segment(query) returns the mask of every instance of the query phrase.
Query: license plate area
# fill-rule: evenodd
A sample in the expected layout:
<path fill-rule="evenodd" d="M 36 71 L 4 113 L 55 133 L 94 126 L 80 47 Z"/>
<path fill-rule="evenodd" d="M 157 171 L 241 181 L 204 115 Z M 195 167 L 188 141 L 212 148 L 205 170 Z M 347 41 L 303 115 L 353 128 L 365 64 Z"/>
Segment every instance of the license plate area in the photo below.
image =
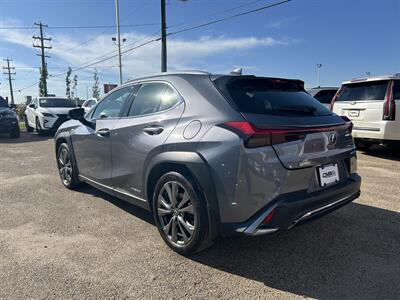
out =
<path fill-rule="evenodd" d="M 348 116 L 351 117 L 359 117 L 360 113 L 360 111 L 358 110 L 349 110 L 348 112 Z"/>
<path fill-rule="evenodd" d="M 329 164 L 319 167 L 317 169 L 320 186 L 320 187 L 324 187 L 335 184 L 340 181 L 339 180 L 339 175 L 338 164 L 336 163 L 331 163 L 333 164 Z"/>

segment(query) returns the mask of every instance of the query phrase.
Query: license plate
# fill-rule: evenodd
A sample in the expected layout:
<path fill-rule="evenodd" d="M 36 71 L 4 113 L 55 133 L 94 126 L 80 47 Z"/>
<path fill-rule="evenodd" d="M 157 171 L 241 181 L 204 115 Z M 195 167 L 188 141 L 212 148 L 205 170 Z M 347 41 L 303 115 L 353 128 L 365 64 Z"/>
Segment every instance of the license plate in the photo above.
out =
<path fill-rule="evenodd" d="M 325 186 L 337 183 L 339 180 L 338 163 L 333 163 L 335 164 L 331 164 L 323 166 L 318 168 L 319 177 L 320 181 L 320 185 L 321 187 L 325 187 Z"/>
<path fill-rule="evenodd" d="M 351 117 L 359 117 L 359 110 L 349 110 L 348 112 L 348 116 Z"/>

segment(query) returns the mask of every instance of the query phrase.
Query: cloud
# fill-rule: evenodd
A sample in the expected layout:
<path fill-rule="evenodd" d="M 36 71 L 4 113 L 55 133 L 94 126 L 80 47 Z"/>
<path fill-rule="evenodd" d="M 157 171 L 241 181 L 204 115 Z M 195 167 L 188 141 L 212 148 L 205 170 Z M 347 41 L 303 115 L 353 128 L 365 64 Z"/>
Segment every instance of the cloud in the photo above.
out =
<path fill-rule="evenodd" d="M 274 21 L 268 24 L 267 27 L 272 28 L 279 28 L 283 27 L 296 20 L 298 18 L 294 17 L 291 17 L 293 18 L 285 18 Z"/>
<path fill-rule="evenodd" d="M 267 36 L 263 37 L 248 36 L 242 37 L 216 36 L 205 36 L 195 39 L 186 39 L 179 37 L 172 36 L 168 40 L 168 60 L 169 70 L 201 69 L 219 72 L 232 69 L 237 63 L 234 57 L 241 56 L 252 49 L 282 46 L 293 44 L 294 40 L 271 37 Z M 78 37 L 66 35 L 65 33 L 54 33 L 51 42 L 53 47 L 50 51 L 49 70 L 50 75 L 66 71 L 69 65 L 74 69 L 91 62 L 117 54 L 117 48 L 111 39 L 113 35 L 109 34 L 102 34 L 96 37 L 82 35 Z M 123 64 L 124 80 L 142 76 L 160 72 L 160 40 L 127 53 L 123 54 Z M 86 93 L 86 87 L 92 79 L 94 66 L 98 69 L 101 82 L 115 82 L 118 74 L 117 63 L 117 56 L 87 69 L 77 71 L 78 75 L 78 82 L 83 86 L 81 95 Z M 16 29 L 6 30 L 0 30 L 0 41 L 1 41 L 31 49 L 33 54 L 31 33 L 27 39 L 27 32 Z M 123 35 L 127 40 L 123 45 L 123 51 L 154 38 L 154 36 L 137 32 L 130 32 Z M 53 77 L 48 81 L 55 84 L 57 94 L 63 94 L 61 88 L 66 75 L 60 75 L 60 80 Z M 11 26 L 10 23 L 6 24 L 0 22 L 0 26 Z M 37 92 L 37 86 L 28 92 Z M 13 25 L 18 26 L 17 22 L 13 21 Z"/>

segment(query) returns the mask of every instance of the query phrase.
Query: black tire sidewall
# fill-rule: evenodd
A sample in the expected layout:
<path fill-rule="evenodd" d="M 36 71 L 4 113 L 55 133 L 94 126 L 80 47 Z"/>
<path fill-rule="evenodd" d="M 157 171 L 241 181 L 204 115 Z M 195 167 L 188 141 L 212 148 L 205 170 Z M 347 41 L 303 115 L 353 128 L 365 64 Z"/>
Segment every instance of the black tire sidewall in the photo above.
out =
<path fill-rule="evenodd" d="M 156 185 L 153 196 L 152 206 L 154 219 L 161 236 L 168 246 L 179 254 L 186 255 L 194 253 L 202 248 L 203 243 L 205 243 L 208 231 L 208 218 L 206 204 L 204 197 L 201 194 L 192 178 L 176 172 L 169 172 L 161 176 Z M 177 245 L 171 242 L 162 230 L 157 211 L 157 199 L 160 192 L 165 183 L 169 181 L 178 181 L 188 192 L 195 211 L 197 222 L 194 232 L 190 241 L 187 245 Z"/>
<path fill-rule="evenodd" d="M 33 129 L 30 125 L 29 127 L 29 123 L 27 119 L 27 116 L 25 116 L 25 125 L 27 132 L 32 132 L 33 130 Z"/>
<path fill-rule="evenodd" d="M 36 118 L 35 123 L 35 128 L 37 132 L 38 136 L 43 136 L 44 134 L 44 132 L 41 127 L 40 122 L 38 118 Z"/>
<path fill-rule="evenodd" d="M 20 136 L 20 128 L 18 127 L 13 128 L 10 132 L 10 137 L 13 138 L 19 138 Z"/>

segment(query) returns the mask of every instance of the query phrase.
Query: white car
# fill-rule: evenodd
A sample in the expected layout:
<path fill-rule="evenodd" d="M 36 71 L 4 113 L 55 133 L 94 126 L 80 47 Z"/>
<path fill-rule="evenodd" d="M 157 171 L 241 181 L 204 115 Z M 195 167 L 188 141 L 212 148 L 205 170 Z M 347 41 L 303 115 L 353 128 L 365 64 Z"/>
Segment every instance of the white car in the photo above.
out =
<path fill-rule="evenodd" d="M 387 145 L 400 143 L 400 74 L 395 75 L 375 77 L 356 79 L 344 82 L 342 86 L 332 101 L 331 110 L 337 114 L 350 118 L 354 125 L 353 130 L 353 134 L 356 144 L 360 148 L 368 148 L 374 144 Z"/>
<path fill-rule="evenodd" d="M 315 87 L 317 88 L 312 88 L 306 91 L 316 99 L 322 104 L 329 109 L 331 104 L 331 102 L 335 95 L 338 89 L 338 87 Z"/>
<path fill-rule="evenodd" d="M 42 135 L 46 132 L 55 132 L 61 124 L 69 119 L 69 114 L 68 114 L 70 110 L 76 108 L 76 106 L 74 102 L 66 98 L 50 97 L 41 97 L 36 99 L 33 99 L 26 109 L 25 114 L 25 124 L 28 132 L 32 132 L 35 128 L 38 134 L 38 135 Z"/>
<path fill-rule="evenodd" d="M 87 99 L 82 105 L 82 108 L 84 108 L 86 114 L 88 112 L 92 109 L 92 107 L 96 105 L 98 101 L 96 98 L 91 98 Z"/>

